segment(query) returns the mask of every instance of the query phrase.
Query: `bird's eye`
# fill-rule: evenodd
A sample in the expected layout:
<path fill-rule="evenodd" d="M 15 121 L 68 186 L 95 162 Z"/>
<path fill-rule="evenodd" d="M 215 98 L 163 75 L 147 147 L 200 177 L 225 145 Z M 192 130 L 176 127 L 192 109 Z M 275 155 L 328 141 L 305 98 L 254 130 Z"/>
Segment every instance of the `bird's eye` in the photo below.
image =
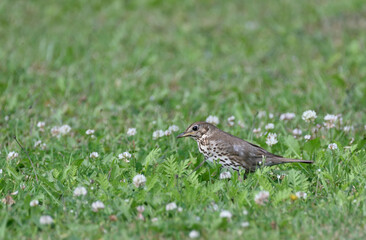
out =
<path fill-rule="evenodd" d="M 193 126 L 192 130 L 193 129 L 195 131 L 199 130 L 198 129 L 198 126 Z"/>

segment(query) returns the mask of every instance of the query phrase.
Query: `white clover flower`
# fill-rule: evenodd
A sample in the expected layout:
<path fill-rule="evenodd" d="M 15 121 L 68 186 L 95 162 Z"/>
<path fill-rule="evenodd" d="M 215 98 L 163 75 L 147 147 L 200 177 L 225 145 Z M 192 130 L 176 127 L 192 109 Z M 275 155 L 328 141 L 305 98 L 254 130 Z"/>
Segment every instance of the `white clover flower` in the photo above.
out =
<path fill-rule="evenodd" d="M 231 219 L 232 215 L 232 213 L 230 211 L 224 210 L 220 212 L 220 217 L 223 218 Z"/>
<path fill-rule="evenodd" d="M 71 131 L 71 127 L 68 125 L 62 125 L 59 129 L 59 131 L 61 135 L 65 135 L 67 134 Z"/>
<path fill-rule="evenodd" d="M 338 148 L 338 147 L 336 143 L 332 143 L 328 145 L 328 149 L 333 150 L 339 149 Z"/>
<path fill-rule="evenodd" d="M 159 219 L 155 217 L 151 219 L 151 222 L 157 222 L 158 220 Z"/>
<path fill-rule="evenodd" d="M 266 130 L 274 129 L 274 124 L 272 123 L 268 123 L 265 127 Z"/>
<path fill-rule="evenodd" d="M 118 158 L 121 160 L 123 160 L 128 163 L 129 161 L 130 163 L 129 159 L 131 158 L 131 154 L 128 152 L 124 152 L 120 154 L 119 153 Z"/>
<path fill-rule="evenodd" d="M 259 193 L 255 195 L 254 202 L 255 200 L 256 204 L 261 205 L 265 205 L 266 202 L 268 202 L 269 194 L 269 192 L 267 191 L 263 191 L 259 192 Z"/>
<path fill-rule="evenodd" d="M 38 126 L 39 130 L 43 132 L 44 130 L 45 124 L 46 123 L 41 121 L 37 123 L 37 128 Z"/>
<path fill-rule="evenodd" d="M 336 127 L 334 126 L 336 125 L 332 122 L 325 122 L 323 123 L 326 128 L 329 129 Z"/>
<path fill-rule="evenodd" d="M 259 111 L 257 117 L 258 115 L 259 120 L 260 119 L 266 116 L 266 112 L 264 111 Z"/>
<path fill-rule="evenodd" d="M 200 237 L 200 233 L 198 231 L 194 230 L 192 230 L 189 234 L 189 238 L 194 239 Z"/>
<path fill-rule="evenodd" d="M 166 211 L 171 211 L 176 209 L 177 207 L 176 203 L 174 202 L 172 202 L 166 205 Z"/>
<path fill-rule="evenodd" d="M 337 114 L 336 117 L 337 115 L 337 119 L 340 124 L 343 124 L 343 119 L 342 114 Z"/>
<path fill-rule="evenodd" d="M 178 212 L 182 212 L 183 210 L 183 208 L 182 207 L 178 207 L 177 210 Z"/>
<path fill-rule="evenodd" d="M 214 202 L 211 203 L 212 207 L 212 210 L 217 211 L 218 211 L 219 208 L 218 205 Z"/>
<path fill-rule="evenodd" d="M 0 175 L 2 175 L 3 171 L 4 170 L 0 169 Z"/>
<path fill-rule="evenodd" d="M 230 179 L 231 178 L 231 174 L 228 170 L 227 172 L 220 173 L 220 179 Z"/>
<path fill-rule="evenodd" d="M 168 130 L 172 132 L 177 132 L 179 129 L 179 127 L 175 125 L 170 125 L 172 126 L 169 126 Z"/>
<path fill-rule="evenodd" d="M 247 215 L 248 213 L 248 212 L 245 208 L 243 211 L 243 215 Z"/>
<path fill-rule="evenodd" d="M 327 114 L 324 118 L 324 125 L 327 129 L 334 128 L 335 126 L 335 122 L 337 121 L 338 117 L 335 115 Z"/>
<path fill-rule="evenodd" d="M 34 201 L 33 199 L 30 203 L 30 207 L 34 207 L 39 205 L 39 202 L 36 198 Z"/>
<path fill-rule="evenodd" d="M 4 118 L 5 121 L 7 122 L 9 120 L 9 116 L 7 114 Z"/>
<path fill-rule="evenodd" d="M 242 222 L 241 225 L 240 223 L 241 227 L 245 228 L 249 226 L 249 222 L 245 221 L 246 222 Z"/>
<path fill-rule="evenodd" d="M 86 135 L 91 135 L 95 133 L 95 130 L 91 129 L 89 129 L 86 131 Z"/>
<path fill-rule="evenodd" d="M 228 121 L 228 125 L 230 126 L 234 126 L 235 122 L 235 116 L 231 116 L 226 120 Z"/>
<path fill-rule="evenodd" d="M 274 115 L 273 113 L 269 113 L 268 117 L 270 118 L 268 119 L 273 119 Z"/>
<path fill-rule="evenodd" d="M 298 193 L 297 191 L 295 195 L 300 199 L 301 198 L 306 199 L 307 197 L 307 193 L 299 191 Z"/>
<path fill-rule="evenodd" d="M 133 183 L 137 188 L 140 187 L 144 187 L 146 182 L 146 177 L 143 175 L 141 174 L 136 175 L 133 179 Z"/>
<path fill-rule="evenodd" d="M 40 128 L 44 128 L 45 126 L 45 122 L 41 121 L 37 123 L 37 127 Z"/>
<path fill-rule="evenodd" d="M 128 136 L 133 136 L 137 133 L 136 128 L 128 128 L 127 133 Z"/>
<path fill-rule="evenodd" d="M 254 128 L 253 131 L 254 134 L 257 134 L 261 132 L 261 128 Z"/>
<path fill-rule="evenodd" d="M 293 135 L 298 136 L 302 135 L 302 131 L 303 130 L 296 128 L 292 131 Z"/>
<path fill-rule="evenodd" d="M 104 209 L 105 207 L 104 203 L 100 201 L 95 201 L 97 202 L 93 202 L 92 205 L 92 211 L 97 212 L 101 209 Z"/>
<path fill-rule="evenodd" d="M 337 121 L 337 116 L 336 115 L 328 114 L 324 117 L 325 122 L 326 121 L 334 122 Z"/>
<path fill-rule="evenodd" d="M 93 152 L 90 154 L 90 158 L 98 158 L 99 157 L 99 153 L 97 152 Z"/>
<path fill-rule="evenodd" d="M 43 141 L 39 140 L 35 142 L 34 147 L 38 147 L 42 142 Z"/>
<path fill-rule="evenodd" d="M 43 216 L 41 216 L 40 219 L 40 224 L 44 225 L 48 225 L 53 223 L 54 221 L 52 217 L 47 215 Z"/>
<path fill-rule="evenodd" d="M 311 135 L 305 135 L 304 138 L 306 141 L 310 140 L 311 139 Z"/>
<path fill-rule="evenodd" d="M 137 220 L 138 219 L 142 221 L 146 220 L 145 219 L 142 213 L 140 211 L 137 216 Z"/>
<path fill-rule="evenodd" d="M 127 159 L 131 158 L 131 154 L 128 152 L 123 152 L 122 154 L 124 158 L 129 158 Z"/>
<path fill-rule="evenodd" d="M 277 136 L 277 134 L 275 133 L 269 133 L 266 139 L 266 144 L 270 146 L 274 145 L 278 143 Z"/>
<path fill-rule="evenodd" d="M 158 137 L 164 137 L 165 135 L 165 131 L 161 130 L 156 131 L 158 132 Z"/>
<path fill-rule="evenodd" d="M 44 143 L 43 144 L 41 140 L 39 140 L 35 142 L 34 146 L 35 148 L 39 146 L 42 150 L 45 150 L 47 145 Z"/>
<path fill-rule="evenodd" d="M 280 120 L 291 120 L 296 117 L 295 113 L 291 113 L 287 112 L 288 113 L 284 113 L 280 115 Z"/>
<path fill-rule="evenodd" d="M 52 127 L 51 131 L 51 135 L 54 137 L 59 137 L 67 134 L 71 131 L 71 127 L 68 125 L 63 125 L 59 127 L 59 126 Z"/>
<path fill-rule="evenodd" d="M 343 131 L 348 132 L 355 130 L 354 129 L 354 127 L 352 126 L 344 126 Z"/>
<path fill-rule="evenodd" d="M 164 135 L 167 136 L 169 136 L 173 133 L 169 130 L 165 130 L 167 131 L 164 131 Z"/>
<path fill-rule="evenodd" d="M 82 194 L 84 197 L 87 193 L 87 192 L 86 188 L 81 186 L 82 187 L 79 187 L 75 188 L 74 193 L 73 191 L 73 195 L 77 197 L 77 196 L 81 196 Z"/>
<path fill-rule="evenodd" d="M 206 118 L 206 122 L 216 125 L 220 124 L 218 123 L 220 122 L 218 117 L 217 116 L 213 116 L 211 115 Z"/>
<path fill-rule="evenodd" d="M 13 198 L 9 195 L 7 196 L 0 201 L 4 204 L 6 204 L 11 206 L 11 205 L 15 204 L 15 202 Z"/>
<path fill-rule="evenodd" d="M 154 140 L 159 138 L 165 136 L 165 132 L 162 130 L 157 130 L 153 132 L 153 138 Z"/>
<path fill-rule="evenodd" d="M 59 137 L 60 135 L 60 130 L 58 126 L 55 126 L 51 128 L 51 134 L 54 138 L 56 136 Z"/>
<path fill-rule="evenodd" d="M 306 111 L 302 114 L 302 118 L 304 121 L 309 122 L 314 121 L 317 117 L 316 112 L 312 110 L 308 110 Z"/>
<path fill-rule="evenodd" d="M 241 128 L 244 128 L 245 126 L 245 124 L 240 120 L 239 119 L 238 124 Z"/>
<path fill-rule="evenodd" d="M 136 208 L 139 213 L 143 213 L 145 211 L 145 207 L 142 205 L 138 206 Z"/>
<path fill-rule="evenodd" d="M 13 152 L 9 152 L 7 158 L 7 160 L 12 160 L 18 157 L 20 155 L 16 152 L 12 151 Z"/>
<path fill-rule="evenodd" d="M 12 192 L 11 195 L 17 195 L 19 191 L 14 191 L 16 192 Z"/>

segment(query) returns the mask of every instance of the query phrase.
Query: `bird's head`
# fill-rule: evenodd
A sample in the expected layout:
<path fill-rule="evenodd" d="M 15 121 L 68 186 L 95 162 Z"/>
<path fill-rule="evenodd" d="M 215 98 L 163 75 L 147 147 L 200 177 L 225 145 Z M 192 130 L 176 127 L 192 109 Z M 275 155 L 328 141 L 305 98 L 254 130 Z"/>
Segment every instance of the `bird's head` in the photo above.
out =
<path fill-rule="evenodd" d="M 212 132 L 216 129 L 217 129 L 215 126 L 209 123 L 205 122 L 196 122 L 192 124 L 185 130 L 185 131 L 177 136 L 177 138 L 187 137 L 191 137 L 197 141 L 203 137 L 211 135 Z"/>

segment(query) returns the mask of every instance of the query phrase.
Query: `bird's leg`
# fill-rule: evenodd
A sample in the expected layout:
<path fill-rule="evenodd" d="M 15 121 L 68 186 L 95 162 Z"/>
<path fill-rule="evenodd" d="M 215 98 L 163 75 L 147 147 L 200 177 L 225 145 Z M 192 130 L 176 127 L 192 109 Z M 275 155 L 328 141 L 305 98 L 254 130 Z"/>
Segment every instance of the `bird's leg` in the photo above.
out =
<path fill-rule="evenodd" d="M 201 167 L 202 167 L 202 166 L 205 162 L 207 160 L 203 160 L 192 172 L 191 174 L 196 171 Z"/>
<path fill-rule="evenodd" d="M 238 177 L 239 182 L 243 182 L 245 178 L 243 179 L 239 174 Z"/>
<path fill-rule="evenodd" d="M 243 179 L 243 180 L 247 179 L 249 172 L 250 171 L 244 170 Z"/>
<path fill-rule="evenodd" d="M 221 171 L 224 167 L 221 165 L 218 171 L 214 171 L 213 172 L 213 173 L 208 176 L 212 177 L 210 176 L 215 176 L 217 173 L 218 172 L 219 176 L 221 172 Z M 219 159 L 218 161 L 214 161 L 215 169 L 219 163 Z"/>
<path fill-rule="evenodd" d="M 238 170 L 237 169 L 238 175 L 238 180 L 241 182 L 243 182 L 247 177 L 248 172 L 245 170 L 244 171 L 243 175 L 242 173 L 241 175 L 242 171 Z"/>
<path fill-rule="evenodd" d="M 250 173 L 246 170 L 242 171 L 237 170 L 238 174 L 238 179 L 241 183 L 242 182 L 247 179 L 248 173 Z M 240 173 L 244 172 L 243 173 L 243 174 Z"/>

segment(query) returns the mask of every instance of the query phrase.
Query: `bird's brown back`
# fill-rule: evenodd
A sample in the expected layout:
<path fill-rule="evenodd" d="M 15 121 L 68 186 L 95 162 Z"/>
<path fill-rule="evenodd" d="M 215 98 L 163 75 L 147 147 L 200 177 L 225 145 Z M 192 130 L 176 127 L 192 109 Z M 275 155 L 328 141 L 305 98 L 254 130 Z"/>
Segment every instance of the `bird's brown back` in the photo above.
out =
<path fill-rule="evenodd" d="M 216 127 L 213 133 L 209 138 L 208 141 L 214 141 L 218 143 L 219 148 L 225 155 L 229 156 L 229 159 L 235 163 L 237 163 L 244 168 L 248 170 L 253 171 L 262 165 L 265 166 L 270 166 L 283 163 L 299 162 L 306 163 L 312 163 L 312 161 L 301 160 L 293 159 L 288 159 L 278 155 L 273 154 L 262 148 L 256 145 L 246 141 L 242 139 L 232 135 L 217 128 Z"/>

